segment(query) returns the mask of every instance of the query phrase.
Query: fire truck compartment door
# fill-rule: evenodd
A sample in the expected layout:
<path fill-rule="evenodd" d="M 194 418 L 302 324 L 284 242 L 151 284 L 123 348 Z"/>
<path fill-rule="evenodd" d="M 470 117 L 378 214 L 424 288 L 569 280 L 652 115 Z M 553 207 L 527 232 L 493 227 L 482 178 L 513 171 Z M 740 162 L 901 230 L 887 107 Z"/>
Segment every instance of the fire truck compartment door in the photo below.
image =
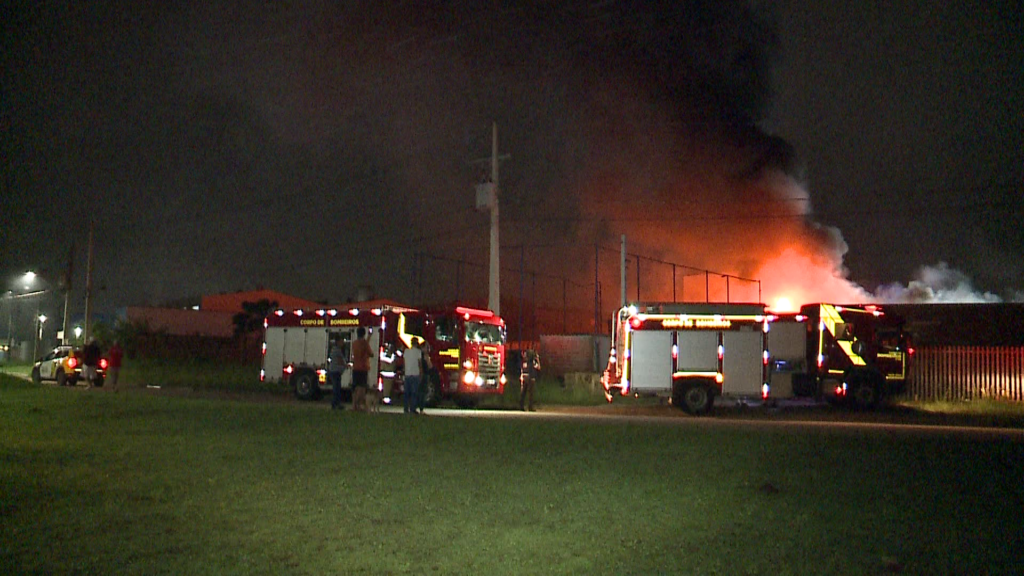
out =
<path fill-rule="evenodd" d="M 723 375 L 722 394 L 738 396 L 760 396 L 763 377 L 763 333 L 757 329 L 749 331 L 729 331 L 723 332 Z"/>
<path fill-rule="evenodd" d="M 793 322 L 780 321 L 771 324 L 768 334 L 768 343 L 771 359 L 777 361 L 782 361 L 788 366 L 792 366 L 794 370 L 801 370 L 799 366 L 805 363 L 807 351 L 806 343 L 807 339 L 807 324 L 802 322 Z"/>
<path fill-rule="evenodd" d="M 659 331 L 637 331 L 632 334 L 630 366 L 631 388 L 637 391 L 662 391 L 671 389 L 672 381 L 672 333 Z"/>
<path fill-rule="evenodd" d="M 271 327 L 266 330 L 265 338 L 266 352 L 263 358 L 263 367 L 266 380 L 272 382 L 280 380 L 282 376 L 284 350 L 286 329 L 275 327 Z"/>
<path fill-rule="evenodd" d="M 680 331 L 677 333 L 678 355 L 676 366 L 676 371 L 683 372 L 717 373 L 718 368 L 718 331 Z"/>
<path fill-rule="evenodd" d="M 326 363 L 328 332 L 323 328 L 292 328 L 287 331 L 285 338 L 284 355 L 283 362 L 287 364 L 291 363 L 313 365 L 321 365 Z"/>

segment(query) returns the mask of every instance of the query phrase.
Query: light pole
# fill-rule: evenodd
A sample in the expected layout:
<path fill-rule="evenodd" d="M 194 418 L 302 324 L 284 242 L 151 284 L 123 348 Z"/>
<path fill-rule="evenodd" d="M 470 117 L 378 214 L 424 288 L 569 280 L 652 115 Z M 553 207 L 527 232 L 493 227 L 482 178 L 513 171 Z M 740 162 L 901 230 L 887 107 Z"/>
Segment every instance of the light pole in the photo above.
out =
<path fill-rule="evenodd" d="M 14 290 L 7 290 L 9 309 L 8 342 L 7 355 L 8 361 L 11 361 L 14 341 L 13 334 L 13 324 L 15 300 L 34 295 L 39 293 L 15 294 Z M 15 286 L 21 286 L 26 292 L 31 290 L 36 278 L 36 273 L 32 271 L 28 271 L 16 281 Z"/>
<path fill-rule="evenodd" d="M 9 322 L 8 327 L 8 337 L 7 350 L 5 356 L 5 361 L 10 363 L 11 357 L 13 339 L 12 335 L 13 323 L 14 296 L 13 291 L 8 290 L 6 294 L 8 301 Z"/>
<path fill-rule="evenodd" d="M 38 345 L 43 335 L 43 326 L 48 317 L 41 314 L 37 316 L 37 329 L 35 335 L 33 349 L 33 354 L 32 359 L 35 360 L 38 356 Z"/>

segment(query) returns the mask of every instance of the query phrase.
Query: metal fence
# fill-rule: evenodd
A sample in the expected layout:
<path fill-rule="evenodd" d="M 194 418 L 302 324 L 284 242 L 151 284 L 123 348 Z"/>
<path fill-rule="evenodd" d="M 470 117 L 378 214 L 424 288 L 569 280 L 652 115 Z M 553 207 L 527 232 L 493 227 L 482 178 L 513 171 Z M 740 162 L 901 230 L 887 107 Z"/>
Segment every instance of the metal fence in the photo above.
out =
<path fill-rule="evenodd" d="M 920 400 L 946 400 L 995 399 L 1022 402 L 1024 398 L 1024 347 L 924 347 L 916 350 L 911 367 L 911 377 L 905 392 L 909 398 Z"/>

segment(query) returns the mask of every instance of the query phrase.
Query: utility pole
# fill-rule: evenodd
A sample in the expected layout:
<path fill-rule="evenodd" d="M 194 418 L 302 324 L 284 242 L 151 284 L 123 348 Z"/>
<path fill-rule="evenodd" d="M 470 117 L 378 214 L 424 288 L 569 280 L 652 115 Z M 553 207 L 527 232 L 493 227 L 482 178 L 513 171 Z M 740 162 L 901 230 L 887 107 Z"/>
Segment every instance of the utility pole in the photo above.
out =
<path fill-rule="evenodd" d="M 90 338 L 91 304 L 92 298 L 92 279 L 93 261 L 94 245 L 93 241 L 94 225 L 90 222 L 88 241 L 88 251 L 86 277 L 85 321 L 84 322 L 84 341 L 88 342 Z"/>
<path fill-rule="evenodd" d="M 626 235 L 622 234 L 621 239 L 620 262 L 620 272 L 621 288 L 620 292 L 621 296 L 621 307 L 625 307 L 627 300 L 626 263 Z"/>
<path fill-rule="evenodd" d="M 72 289 L 74 250 L 74 240 L 69 250 L 68 263 L 64 285 L 64 308 L 61 338 L 61 344 L 67 344 L 68 340 L 68 314 L 69 302 Z"/>
<path fill-rule="evenodd" d="M 476 209 L 490 208 L 490 232 L 489 285 L 488 308 L 496 314 L 500 316 L 500 293 L 499 220 L 499 160 L 506 159 L 507 155 L 499 157 L 498 150 L 497 125 L 495 121 L 492 126 L 492 151 L 490 159 L 491 168 L 489 181 L 480 183 L 476 187 Z"/>
<path fill-rule="evenodd" d="M 492 128 L 491 180 L 493 185 L 490 218 L 490 262 L 489 285 L 489 307 L 495 314 L 500 316 L 500 287 L 499 236 L 499 170 L 497 125 L 494 121 Z"/>
<path fill-rule="evenodd" d="M 599 335 L 601 328 L 600 300 L 599 293 L 599 259 L 600 245 L 595 243 L 595 258 L 594 303 L 594 335 Z"/>

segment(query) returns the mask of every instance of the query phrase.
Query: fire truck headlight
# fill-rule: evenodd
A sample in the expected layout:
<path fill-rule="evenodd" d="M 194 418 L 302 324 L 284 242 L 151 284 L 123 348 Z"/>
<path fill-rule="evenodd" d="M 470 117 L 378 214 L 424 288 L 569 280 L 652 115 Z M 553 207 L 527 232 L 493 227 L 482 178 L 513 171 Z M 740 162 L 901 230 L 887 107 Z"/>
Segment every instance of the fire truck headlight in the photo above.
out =
<path fill-rule="evenodd" d="M 473 384 L 476 378 L 476 374 L 471 370 L 467 370 L 463 376 L 463 382 L 467 384 Z"/>
<path fill-rule="evenodd" d="M 465 369 L 469 370 L 473 368 L 472 360 L 468 359 L 464 361 L 463 366 Z"/>
<path fill-rule="evenodd" d="M 474 383 L 478 386 L 482 386 L 484 384 L 484 380 L 482 376 L 478 375 L 477 376 Z"/>
<path fill-rule="evenodd" d="M 500 382 L 503 386 L 504 385 L 508 382 L 507 381 L 505 374 L 502 374 L 500 377 Z"/>

